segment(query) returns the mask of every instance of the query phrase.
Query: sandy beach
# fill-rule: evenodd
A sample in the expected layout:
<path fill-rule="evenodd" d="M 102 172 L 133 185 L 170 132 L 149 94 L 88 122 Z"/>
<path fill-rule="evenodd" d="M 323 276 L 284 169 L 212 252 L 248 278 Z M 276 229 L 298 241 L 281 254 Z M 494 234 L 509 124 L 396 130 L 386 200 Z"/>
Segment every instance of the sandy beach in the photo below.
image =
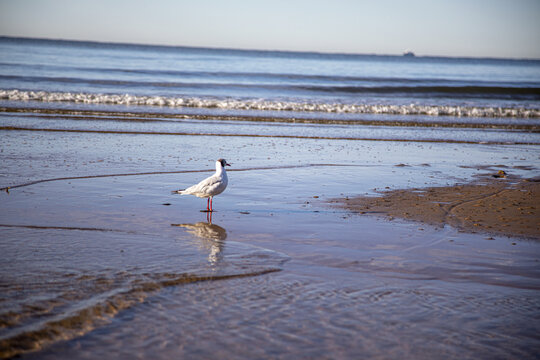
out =
<path fill-rule="evenodd" d="M 434 145 L 375 142 L 361 143 L 350 155 L 351 142 L 331 140 L 234 138 L 226 146 L 230 187 L 213 201 L 216 211 L 211 217 L 199 211 L 207 205 L 203 198 L 171 196 L 170 191 L 195 182 L 211 173 L 213 148 L 203 149 L 197 158 L 173 157 L 162 149 L 177 147 L 176 137 L 161 137 L 157 145 L 152 136 L 100 134 L 97 140 L 116 150 L 98 154 L 79 145 L 95 138 L 95 134 L 32 133 L 33 148 L 17 145 L 29 139 L 26 132 L 11 132 L 3 154 L 11 190 L 0 192 L 2 251 L 10 260 L 2 268 L 5 306 L 2 319 L 0 355 L 37 359 L 114 357 L 128 358 L 138 353 L 163 359 L 174 357 L 205 358 L 218 354 L 223 358 L 296 358 L 300 355 L 329 360 L 342 353 L 344 357 L 413 358 L 487 358 L 496 353 L 503 357 L 534 358 L 538 324 L 529 321 L 538 309 L 538 241 L 537 223 L 538 182 L 530 180 L 536 172 L 534 150 L 524 156 L 521 149 L 491 146 L 439 144 Z M 185 150 L 201 142 L 201 136 L 184 136 L 182 146 Z M 507 178 L 495 178 L 498 164 L 506 164 Z M 474 154 L 474 162 L 456 156 L 465 151 Z M 64 151 L 66 162 L 57 163 L 55 153 Z M 246 148 L 254 157 L 243 157 Z M 20 166 L 20 157 L 25 157 L 26 166 Z M 399 164 L 406 157 L 407 167 Z"/>
<path fill-rule="evenodd" d="M 540 240 L 540 213 L 538 208 L 540 203 L 540 184 L 539 179 L 510 179 L 497 174 L 486 177 L 483 181 L 446 187 L 439 187 L 417 188 L 402 190 L 382 191 L 379 197 L 363 197 L 343 198 L 332 201 L 335 205 L 360 214 L 382 215 L 388 219 L 398 218 L 420 222 L 442 227 L 446 225 L 452 226 L 460 230 L 475 233 L 482 233 Z"/>

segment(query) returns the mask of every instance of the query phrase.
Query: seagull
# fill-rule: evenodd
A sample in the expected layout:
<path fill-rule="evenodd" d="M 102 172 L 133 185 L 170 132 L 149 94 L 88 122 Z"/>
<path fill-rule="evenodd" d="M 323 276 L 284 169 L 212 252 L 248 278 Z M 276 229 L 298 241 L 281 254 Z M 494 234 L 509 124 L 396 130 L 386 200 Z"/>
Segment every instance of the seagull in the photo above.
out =
<path fill-rule="evenodd" d="M 207 198 L 207 208 L 205 212 L 213 212 L 212 205 L 212 201 L 213 197 L 223 192 L 226 188 L 228 183 L 228 179 L 225 166 L 230 166 L 225 159 L 218 159 L 216 162 L 216 170 L 215 174 L 184 190 L 178 190 L 171 192 L 174 193 L 184 195 L 194 195 L 201 198 Z"/>

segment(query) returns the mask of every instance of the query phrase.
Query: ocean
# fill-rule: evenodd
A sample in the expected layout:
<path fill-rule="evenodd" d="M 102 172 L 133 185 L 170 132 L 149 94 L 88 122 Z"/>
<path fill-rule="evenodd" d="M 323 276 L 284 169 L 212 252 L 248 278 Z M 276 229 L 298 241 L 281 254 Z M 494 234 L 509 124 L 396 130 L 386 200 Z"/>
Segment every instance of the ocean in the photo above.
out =
<path fill-rule="evenodd" d="M 307 358 L 533 358 L 538 357 L 539 259 L 540 247 L 537 241 L 464 233 L 447 226 L 440 228 L 403 221 L 386 221 L 329 207 L 330 199 L 358 195 L 377 196 L 384 190 L 466 183 L 502 169 L 516 177 L 540 176 L 540 60 L 489 59 L 311 53 L 197 48 L 13 38 L 2 37 L 0 43 L 0 251 L 5 255 L 0 268 L 0 358 L 63 358 Z M 231 163 L 228 189 L 214 200 L 214 214 L 200 213 L 206 199 L 170 195 L 172 190 L 191 185 L 210 174 L 218 157 Z"/>

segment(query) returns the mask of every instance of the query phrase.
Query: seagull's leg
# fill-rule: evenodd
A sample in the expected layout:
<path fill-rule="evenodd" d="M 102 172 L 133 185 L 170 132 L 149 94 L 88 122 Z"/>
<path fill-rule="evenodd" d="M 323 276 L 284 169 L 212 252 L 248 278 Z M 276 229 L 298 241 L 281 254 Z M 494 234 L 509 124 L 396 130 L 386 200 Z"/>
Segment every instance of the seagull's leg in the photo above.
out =
<path fill-rule="evenodd" d="M 212 205 L 213 201 L 213 197 L 212 196 L 208 199 L 210 199 L 210 210 L 212 213 L 213 209 L 213 203 Z"/>
<path fill-rule="evenodd" d="M 209 208 L 210 204 L 210 198 L 207 198 L 207 211 L 210 211 L 210 206 Z"/>

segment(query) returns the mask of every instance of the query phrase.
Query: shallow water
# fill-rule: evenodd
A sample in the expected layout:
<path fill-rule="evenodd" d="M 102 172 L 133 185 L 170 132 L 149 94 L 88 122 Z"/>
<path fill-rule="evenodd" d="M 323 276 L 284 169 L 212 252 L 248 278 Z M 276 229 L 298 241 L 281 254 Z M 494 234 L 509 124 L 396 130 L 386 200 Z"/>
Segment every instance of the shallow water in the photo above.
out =
<path fill-rule="evenodd" d="M 75 110 L 51 109 L 46 110 L 17 108 L 4 108 L 0 120 L 0 130 L 43 132 L 48 131 L 78 133 L 105 133 L 142 135 L 146 134 L 166 136 L 198 135 L 203 136 L 290 138 L 322 139 L 358 141 L 367 140 L 463 143 L 539 145 L 540 141 L 540 125 L 536 119 L 504 120 L 500 119 L 457 122 L 448 118 L 421 121 L 388 118 L 381 120 L 357 118 L 353 120 L 313 119 L 240 117 L 236 116 L 206 116 L 183 114 L 177 114 L 165 119 L 163 115 L 143 113 L 136 114 L 113 112 L 80 112 Z"/>
<path fill-rule="evenodd" d="M 216 210 L 211 219 L 197 210 L 204 208 L 204 199 L 169 195 L 172 190 L 194 182 L 208 174 L 202 160 L 216 149 L 199 152 L 199 158 L 187 159 L 187 150 L 172 158 L 162 148 L 189 149 L 200 137 L 183 136 L 181 143 L 153 143 L 154 136 L 99 134 L 99 141 L 111 150 L 94 163 L 95 149 L 89 150 L 89 134 L 65 137 L 50 133 L 9 132 L 4 148 L 4 163 L 17 183 L 69 175 L 73 178 L 44 182 L 12 189 L 1 194 L 2 252 L 10 259 L 2 268 L 3 356 L 9 354 L 6 349 L 43 350 L 25 353 L 28 358 L 147 358 L 189 357 L 260 358 L 336 357 L 415 358 L 535 358 L 538 345 L 538 302 L 540 248 L 538 243 L 501 237 L 489 241 L 484 234 L 464 234 L 450 228 L 438 229 L 413 223 L 383 221 L 330 208 L 324 201 L 345 194 L 375 193 L 374 189 L 460 183 L 505 164 L 515 174 L 534 176 L 539 173 L 536 147 L 521 146 L 363 142 L 352 148 L 347 141 L 328 140 L 241 138 L 221 145 L 231 164 L 229 189 L 213 201 Z M 56 151 L 64 152 L 70 166 L 53 167 Z M 11 164 L 8 150 L 11 146 L 24 150 Z M 254 156 L 239 164 L 245 149 Z M 136 170 L 150 174 L 114 176 Z M 30 140 L 34 146 L 24 147 L 15 144 Z M 20 169 L 20 159 L 26 159 L 26 170 Z M 177 173 L 159 173 L 164 167 Z M 100 174 L 113 174 L 105 177 L 87 177 Z"/>

